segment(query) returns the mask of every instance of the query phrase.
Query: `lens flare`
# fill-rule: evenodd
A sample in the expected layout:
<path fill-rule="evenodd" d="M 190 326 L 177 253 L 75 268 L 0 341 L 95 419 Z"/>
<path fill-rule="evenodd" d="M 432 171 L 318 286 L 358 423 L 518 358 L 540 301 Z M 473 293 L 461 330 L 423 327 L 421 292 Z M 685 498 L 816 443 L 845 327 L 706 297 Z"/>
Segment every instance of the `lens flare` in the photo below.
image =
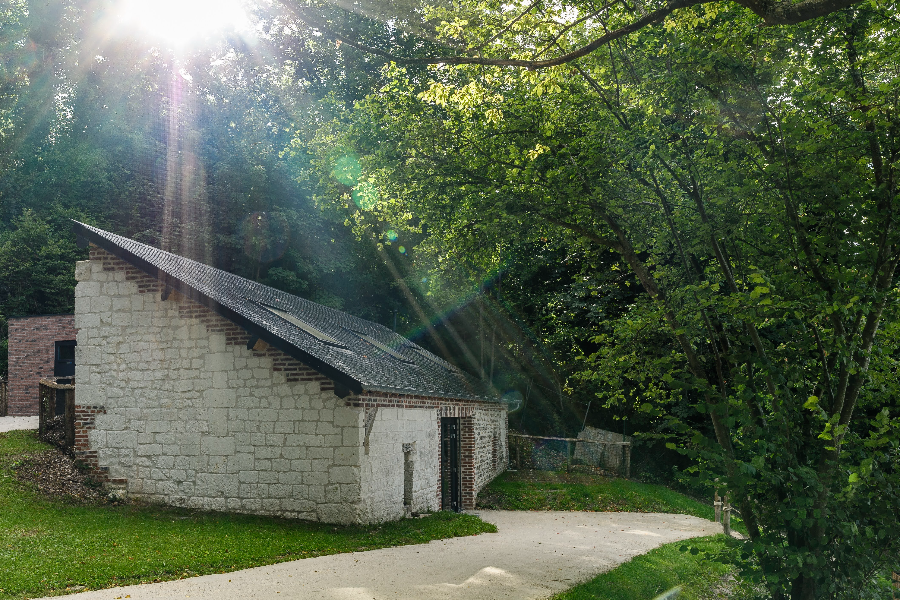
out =
<path fill-rule="evenodd" d="M 151 2 L 144 0 L 122 0 L 117 8 L 119 21 L 127 29 L 138 29 L 150 38 L 161 41 L 173 47 L 179 48 L 194 44 L 203 39 L 231 31 L 243 34 L 248 33 L 253 29 L 247 10 L 240 0 L 155 0 Z"/>
<path fill-rule="evenodd" d="M 364 210 L 371 210 L 378 204 L 378 191 L 375 185 L 370 182 L 361 182 L 352 190 L 352 198 L 355 204 L 360 208 Z"/>
<path fill-rule="evenodd" d="M 398 250 L 401 254 L 405 254 L 406 252 L 406 248 L 403 246 L 399 246 Z"/>
<path fill-rule="evenodd" d="M 358 158 L 352 154 L 348 154 L 338 158 L 332 171 L 332 176 L 341 183 L 351 187 L 356 186 L 362 171 Z"/>
<path fill-rule="evenodd" d="M 393 230 L 389 230 L 385 233 L 385 237 L 391 242 L 395 242 L 398 238 L 398 234 Z"/>

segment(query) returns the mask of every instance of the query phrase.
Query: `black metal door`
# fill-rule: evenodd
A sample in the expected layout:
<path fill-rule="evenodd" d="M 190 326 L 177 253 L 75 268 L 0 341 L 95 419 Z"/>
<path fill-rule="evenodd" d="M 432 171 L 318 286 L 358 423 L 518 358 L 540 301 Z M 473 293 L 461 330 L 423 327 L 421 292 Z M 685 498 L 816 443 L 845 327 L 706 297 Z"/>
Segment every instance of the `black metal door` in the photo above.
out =
<path fill-rule="evenodd" d="M 455 417 L 442 417 L 441 422 L 441 471 L 442 493 L 442 510 L 462 511 L 461 492 L 460 446 L 460 419 Z"/>

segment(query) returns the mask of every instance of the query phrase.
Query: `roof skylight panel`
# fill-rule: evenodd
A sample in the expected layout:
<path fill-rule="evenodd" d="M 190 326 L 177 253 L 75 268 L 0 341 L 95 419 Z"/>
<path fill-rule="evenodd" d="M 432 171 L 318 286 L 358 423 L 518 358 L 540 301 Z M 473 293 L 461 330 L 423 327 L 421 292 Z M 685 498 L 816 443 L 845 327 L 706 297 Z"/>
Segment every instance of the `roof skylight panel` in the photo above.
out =
<path fill-rule="evenodd" d="M 414 365 L 415 363 L 402 355 L 395 350 L 391 348 L 369 335 L 354 330 L 350 330 L 356 335 L 385 353 L 407 364 Z"/>
<path fill-rule="evenodd" d="M 324 343 L 344 349 L 348 349 L 345 345 L 333 337 L 309 324 L 294 315 L 273 307 L 262 304 L 260 304 L 263 308 L 297 327 L 318 340 Z"/>

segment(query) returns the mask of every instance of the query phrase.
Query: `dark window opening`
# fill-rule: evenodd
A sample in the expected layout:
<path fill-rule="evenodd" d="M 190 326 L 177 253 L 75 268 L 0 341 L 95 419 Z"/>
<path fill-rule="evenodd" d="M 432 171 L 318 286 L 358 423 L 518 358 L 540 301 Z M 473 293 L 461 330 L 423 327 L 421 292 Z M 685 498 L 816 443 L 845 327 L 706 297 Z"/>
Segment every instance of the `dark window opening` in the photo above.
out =
<path fill-rule="evenodd" d="M 75 348 L 77 344 L 75 340 L 68 340 L 64 341 L 59 341 L 55 342 L 55 353 L 54 376 L 58 378 L 63 377 L 74 377 L 75 373 Z M 59 382 L 63 384 L 69 382 Z"/>

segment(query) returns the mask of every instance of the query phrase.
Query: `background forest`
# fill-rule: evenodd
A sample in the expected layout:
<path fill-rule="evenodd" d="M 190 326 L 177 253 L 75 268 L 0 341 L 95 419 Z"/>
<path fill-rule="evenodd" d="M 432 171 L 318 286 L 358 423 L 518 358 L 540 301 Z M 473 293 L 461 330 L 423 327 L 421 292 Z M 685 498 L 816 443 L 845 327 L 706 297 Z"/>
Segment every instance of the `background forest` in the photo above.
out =
<path fill-rule="evenodd" d="M 251 26 L 174 45 L 115 20 L 115 0 L 3 0 L 0 18 L 0 326 L 12 315 L 72 311 L 73 262 L 79 258 L 68 219 L 82 220 L 387 325 L 429 347 L 524 407 L 510 415 L 510 426 L 531 434 L 573 435 L 586 423 L 636 434 L 646 444 L 644 474 L 669 480 L 676 474 L 728 488 L 750 535 L 734 554 L 772 598 L 881 598 L 886 570 L 900 551 L 900 403 L 897 386 L 900 231 L 897 220 L 900 149 L 900 21 L 895 3 L 878 0 L 596 2 L 305 2 L 290 0 L 246 5 Z"/>
<path fill-rule="evenodd" d="M 361 168 L 359 155 L 334 140 L 335 125 L 371 92 L 384 85 L 382 63 L 357 52 L 346 56 L 330 41 L 316 40 L 280 10 L 257 8 L 255 35 L 222 37 L 177 52 L 126 30 L 110 31 L 99 2 L 4 2 L 0 27 L 2 94 L 0 101 L 0 295 L 0 372 L 6 372 L 5 336 L 7 316 L 73 311 L 73 263 L 85 257 L 75 247 L 68 220 L 81 220 L 383 324 L 413 338 L 473 374 L 493 380 L 499 392 L 529 399 L 519 421 L 532 433 L 574 433 L 583 423 L 584 402 L 572 400 L 566 382 L 575 369 L 563 367 L 566 347 L 584 342 L 578 317 L 593 313 L 589 287 L 579 277 L 583 258 L 561 243 L 515 249 L 502 266 L 483 264 L 478 256 L 456 267 L 437 283 L 428 260 L 417 261 L 416 247 L 424 235 L 389 225 L 376 232 L 352 228 L 352 190 Z M 337 9 L 333 16 L 374 29 L 385 26 Z"/>

